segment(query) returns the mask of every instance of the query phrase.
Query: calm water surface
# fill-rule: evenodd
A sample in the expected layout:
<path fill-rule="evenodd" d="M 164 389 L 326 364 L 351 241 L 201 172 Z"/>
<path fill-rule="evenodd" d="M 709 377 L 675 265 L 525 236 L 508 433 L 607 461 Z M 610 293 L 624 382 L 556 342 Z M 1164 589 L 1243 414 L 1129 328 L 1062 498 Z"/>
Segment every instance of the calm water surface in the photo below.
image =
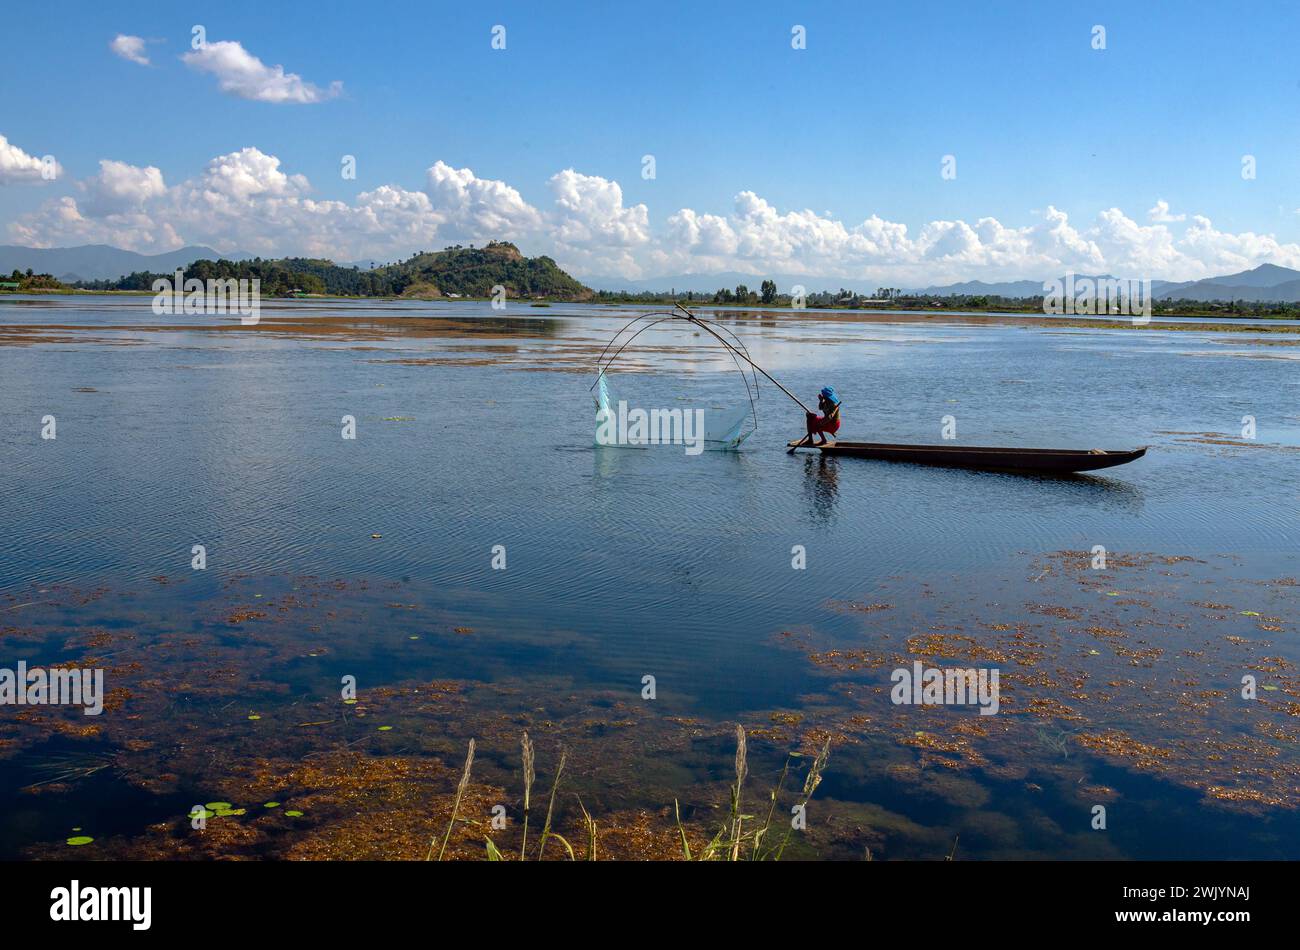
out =
<path fill-rule="evenodd" d="M 257 327 L 212 329 L 218 317 L 154 317 L 145 298 L 0 299 L 0 627 L 10 624 L 6 665 L 77 655 L 68 638 L 90 629 L 138 630 L 137 650 L 181 632 L 222 641 L 213 606 L 281 595 L 306 578 L 366 587 L 285 628 L 329 646 L 329 660 L 268 661 L 247 691 L 265 704 L 332 693 L 341 671 L 370 687 L 420 678 L 508 685 L 518 710 L 542 710 L 576 692 L 703 723 L 766 723 L 774 710 L 898 717 L 918 712 L 854 694 L 845 681 L 888 687 L 887 670 L 829 670 L 808 655 L 931 630 L 1024 620 L 1026 604 L 1091 596 L 1038 566 L 1055 551 L 1195 558 L 1149 571 L 1139 583 L 1168 657 L 1209 636 L 1192 603 L 1224 601 L 1222 634 L 1269 638 L 1259 653 L 1297 663 L 1294 587 L 1260 585 L 1295 576 L 1300 481 L 1300 351 L 1294 335 L 802 321 L 721 314 L 761 364 L 809 402 L 829 382 L 845 400 L 843 437 L 886 442 L 939 442 L 943 417 L 955 417 L 959 444 L 1122 449 L 1150 444 L 1144 460 L 1091 477 L 1042 479 L 782 454 L 802 425 L 799 409 L 765 383 L 754 436 L 735 454 L 593 447 L 592 371 L 598 350 L 636 312 L 572 306 L 494 311 L 485 304 L 275 302 Z M 1112 789 L 1116 820 L 1105 836 L 1089 830 L 1087 803 L 1015 766 L 1057 753 L 1008 751 L 998 767 L 977 764 L 935 790 L 890 771 L 874 738 L 836 746 L 821 796 L 872 829 L 860 842 L 841 828 L 817 852 L 854 858 L 868 845 L 890 857 L 934 857 L 963 828 L 964 856 L 1297 857 L 1294 728 L 1275 739 L 1281 803 L 1247 810 L 1206 798 L 1205 783 L 1078 747 L 1060 757 L 1090 785 Z M 42 743 L 7 710 L 9 818 L 0 823 L 0 844 L 8 855 L 27 854 L 89 820 L 127 841 L 209 780 L 180 773 L 172 791 L 147 794 L 96 778 L 35 796 L 28 786 Z M 686 329 L 662 329 L 621 360 L 620 385 L 662 406 L 735 403 L 746 395 L 730 360 Z M 719 742 L 709 764 L 660 762 L 665 785 L 724 780 L 730 752 Z M 1068 655 L 1080 652 L 1071 623 L 1035 614 Z M 1263 604 L 1282 631 L 1264 634 L 1244 611 Z M 665 804 L 662 795 L 606 792 L 610 803 Z M 1236 667 L 1226 661 L 1204 686 L 1231 691 Z M 1173 721 L 1142 726 L 1150 740 L 1179 736 Z M 913 750 L 888 742 L 893 765 L 914 765 Z M 193 544 L 206 545 L 207 571 L 189 570 Z M 57 417 L 57 440 L 40 439 L 43 416 Z M 340 438 L 342 416 L 357 419 L 357 439 Z M 643 675 L 657 680 L 653 704 L 641 699 Z M 793 546 L 806 550 L 807 570 L 791 569 Z M 1232 734 L 1257 735 L 1258 722 L 1233 722 Z M 495 545 L 504 546 L 507 569 L 491 569 Z M 1243 416 L 1255 418 L 1256 439 L 1242 440 Z M 1076 721 L 1043 722 L 1042 728 L 1082 730 Z M 767 752 L 777 767 L 784 748 L 778 735 Z M 845 606 L 888 604 L 874 613 Z"/>

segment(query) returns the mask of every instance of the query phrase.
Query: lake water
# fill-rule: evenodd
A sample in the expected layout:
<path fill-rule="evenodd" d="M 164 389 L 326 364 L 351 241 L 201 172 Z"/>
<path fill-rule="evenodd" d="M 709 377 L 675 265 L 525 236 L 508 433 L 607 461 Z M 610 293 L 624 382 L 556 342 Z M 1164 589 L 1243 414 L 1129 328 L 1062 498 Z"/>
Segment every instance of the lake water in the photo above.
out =
<path fill-rule="evenodd" d="M 709 834 L 727 795 L 737 722 L 749 732 L 751 803 L 763 802 L 790 751 L 795 776 L 828 737 L 831 757 L 792 852 L 831 858 L 940 858 L 959 840 L 958 857 L 1300 858 L 1300 647 L 1296 624 L 1300 481 L 1300 336 L 1289 332 L 1134 331 L 717 313 L 756 360 L 808 403 L 828 383 L 843 397 L 845 439 L 936 443 L 949 416 L 960 444 L 1152 450 L 1140 461 L 1093 475 L 1054 480 L 782 453 L 803 426 L 799 407 L 763 382 L 756 432 L 737 453 L 595 447 L 591 393 L 597 354 L 638 309 L 445 303 L 270 302 L 254 328 L 225 317 L 155 317 L 146 297 L 0 299 L 0 665 L 102 665 L 115 700 L 99 718 L 50 707 L 0 707 L 0 856 L 419 856 L 447 811 L 402 799 L 442 802 L 474 737 L 484 797 L 519 813 L 518 733 L 537 739 L 540 786 L 548 788 L 560 747 L 571 755 L 565 781 L 629 857 L 672 850 L 674 798 L 688 826 Z M 746 390 L 728 356 L 688 326 L 651 330 L 617 362 L 614 379 L 637 398 L 663 407 L 738 404 Z M 890 703 L 890 672 L 917 659 L 934 666 L 1001 667 L 1005 693 L 1000 714 Z M 197 844 L 184 814 L 209 800 L 247 808 Z M 358 703 L 341 704 L 341 680 L 356 677 Z M 354 788 L 338 775 L 394 774 Z M 563 797 L 560 823 L 577 821 L 576 798 Z M 1240 697 L 1245 674 L 1261 684 L 1255 700 Z M 192 570 L 193 546 L 204 545 L 207 569 Z M 343 416 L 356 418 L 356 439 L 341 438 Z M 56 418 L 57 438 L 41 438 L 44 416 Z M 96 839 L 76 850 L 63 842 L 76 833 Z M 303 766 L 338 762 L 328 777 Z"/>

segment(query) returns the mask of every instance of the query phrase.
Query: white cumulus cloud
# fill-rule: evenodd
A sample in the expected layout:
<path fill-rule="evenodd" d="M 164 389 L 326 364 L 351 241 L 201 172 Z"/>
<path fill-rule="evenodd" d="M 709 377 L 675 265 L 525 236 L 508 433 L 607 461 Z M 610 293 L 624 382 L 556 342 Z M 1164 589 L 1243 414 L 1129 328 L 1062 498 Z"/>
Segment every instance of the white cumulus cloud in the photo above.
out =
<path fill-rule="evenodd" d="M 540 228 L 542 219 L 538 211 L 527 203 L 516 189 L 501 181 L 479 178 L 468 168 L 456 169 L 439 160 L 426 171 L 426 190 L 432 210 L 436 211 L 440 222 L 447 230 L 465 238 L 518 238 Z"/>
<path fill-rule="evenodd" d="M 1170 206 L 1168 202 L 1162 199 L 1158 199 L 1155 205 L 1147 212 L 1148 220 L 1154 223 L 1169 223 L 1180 222 L 1186 220 L 1186 215 L 1182 214 L 1174 215 L 1170 213 Z"/>
<path fill-rule="evenodd" d="M 80 188 L 86 196 L 85 206 L 92 214 L 105 215 L 131 208 L 139 208 L 151 199 L 164 195 L 166 188 L 161 171 L 154 166 L 140 167 L 113 160 L 101 160 L 99 174 L 80 183 Z"/>
<path fill-rule="evenodd" d="M 4 135 L 0 134 L 0 184 L 37 183 L 46 180 L 44 175 L 45 163 L 42 159 L 29 154 L 9 141 Z M 61 176 L 62 170 L 56 161 L 52 166 L 55 176 Z"/>
<path fill-rule="evenodd" d="M 221 91 L 249 100 L 274 103 L 310 104 L 324 101 L 342 94 L 342 83 L 336 80 L 323 89 L 294 73 L 287 73 L 282 65 L 268 66 L 247 50 L 237 41 L 217 41 L 183 54 L 181 59 L 191 68 L 214 75 Z"/>
<path fill-rule="evenodd" d="M 224 252 L 242 251 L 270 256 L 305 255 L 344 260 L 390 260 L 456 243 L 508 239 L 530 254 L 546 254 L 577 275 L 637 278 L 644 275 L 733 271 L 760 276 L 795 275 L 874 286 L 916 287 L 968 280 L 1046 279 L 1072 272 L 1186 281 L 1243 270 L 1268 262 L 1300 268 L 1300 246 L 1267 234 L 1221 232 L 1206 216 L 1141 224 L 1113 206 L 1080 223 L 1050 204 L 1024 225 L 1008 225 L 993 217 L 927 221 L 916 227 L 872 215 L 856 224 L 806 209 L 781 209 L 754 191 L 739 191 L 725 214 L 682 207 L 654 225 L 646 204 L 627 205 L 619 182 L 568 168 L 548 179 L 551 204 L 534 206 L 511 184 L 439 161 L 426 168 L 419 189 L 384 183 L 345 200 L 318 199 L 306 177 L 284 168 L 279 158 L 250 146 L 214 157 L 193 176 L 169 185 L 159 168 L 105 159 L 96 174 L 74 184 L 73 194 L 57 197 L 8 225 L 10 239 L 31 246 L 103 243 L 151 253 L 200 242 Z M 41 162 L 0 138 L 0 182 L 39 179 Z"/>
<path fill-rule="evenodd" d="M 143 37 L 125 34 L 118 34 L 109 44 L 109 48 L 118 56 L 131 62 L 147 66 L 151 64 L 146 52 L 146 41 Z"/>

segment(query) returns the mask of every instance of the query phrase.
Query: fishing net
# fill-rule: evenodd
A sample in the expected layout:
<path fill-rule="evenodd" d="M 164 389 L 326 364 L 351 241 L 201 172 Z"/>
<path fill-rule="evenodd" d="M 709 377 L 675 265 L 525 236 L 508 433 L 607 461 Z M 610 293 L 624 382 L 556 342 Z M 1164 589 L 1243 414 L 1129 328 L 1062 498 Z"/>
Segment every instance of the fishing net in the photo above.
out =
<path fill-rule="evenodd" d="M 640 400 L 623 398 L 610 383 L 608 374 L 601 369 L 594 392 L 597 444 L 642 448 L 658 444 L 686 444 L 702 435 L 702 450 L 717 451 L 735 450 L 757 429 L 753 407 L 747 403 L 734 406 L 687 406 L 644 408 Z M 645 426 L 638 430 L 637 409 L 645 411 Z"/>
<path fill-rule="evenodd" d="M 601 354 L 596 382 L 591 386 L 596 412 L 596 444 L 640 448 L 663 444 L 686 444 L 689 451 L 735 451 L 757 428 L 756 404 L 759 392 L 756 375 L 745 371 L 747 352 L 742 341 L 724 327 L 698 317 L 659 312 L 641 315 L 619 331 Z M 734 365 L 744 385 L 724 384 L 714 374 L 702 391 L 690 397 L 665 392 L 663 386 L 647 385 L 642 373 L 611 374 L 611 368 L 645 331 L 676 320 L 706 334 L 714 359 L 720 355 Z M 612 374 L 620 376 L 617 386 L 611 378 Z M 697 344 L 693 336 L 687 346 Z"/>

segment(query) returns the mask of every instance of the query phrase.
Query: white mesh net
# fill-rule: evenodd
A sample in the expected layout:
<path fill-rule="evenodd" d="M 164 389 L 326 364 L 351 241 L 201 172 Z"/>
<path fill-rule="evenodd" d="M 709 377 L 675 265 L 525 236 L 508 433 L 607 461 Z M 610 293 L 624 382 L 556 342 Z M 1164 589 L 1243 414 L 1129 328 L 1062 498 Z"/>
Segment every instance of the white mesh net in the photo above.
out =
<path fill-rule="evenodd" d="M 737 449 L 757 428 L 752 405 L 748 401 L 738 406 L 706 406 L 663 409 L 640 406 L 619 396 L 611 385 L 607 374 L 602 370 L 593 391 L 596 412 L 596 445 L 645 448 L 661 444 L 683 444 L 684 439 L 702 441 L 702 451 L 728 451 Z"/>

